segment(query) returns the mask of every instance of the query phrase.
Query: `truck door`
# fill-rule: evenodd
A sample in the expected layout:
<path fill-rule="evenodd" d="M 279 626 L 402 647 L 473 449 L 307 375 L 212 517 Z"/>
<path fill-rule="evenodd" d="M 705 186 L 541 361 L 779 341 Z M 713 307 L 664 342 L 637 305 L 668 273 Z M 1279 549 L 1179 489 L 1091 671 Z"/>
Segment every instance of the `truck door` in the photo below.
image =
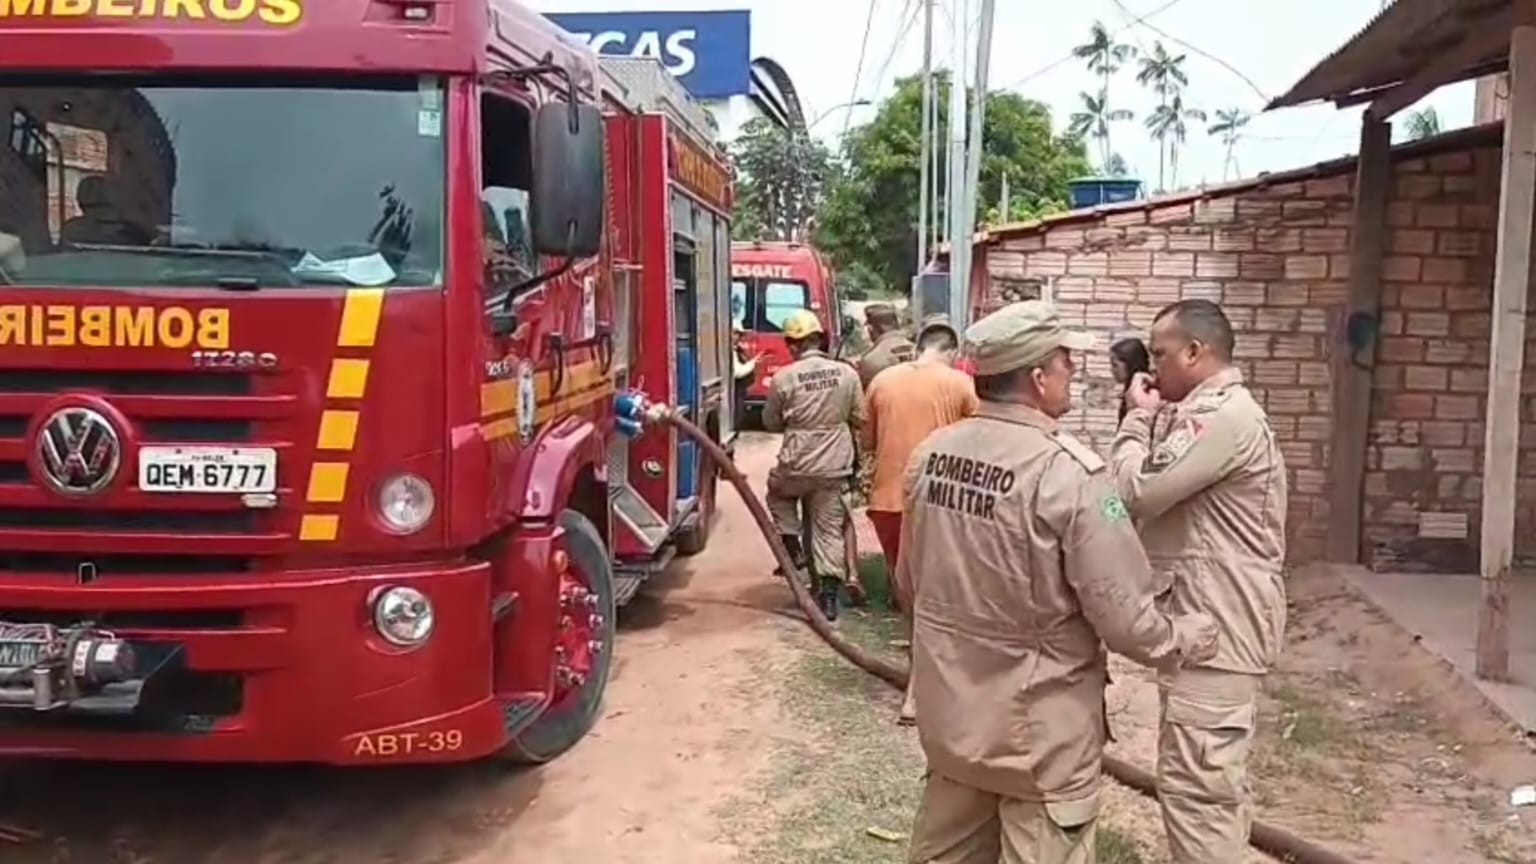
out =
<path fill-rule="evenodd" d="M 674 236 L 673 287 L 672 293 L 675 340 L 677 407 L 687 419 L 703 425 L 698 415 L 699 400 L 698 309 L 697 250 L 692 240 L 679 234 Z M 697 494 L 697 463 L 699 455 L 695 442 L 683 436 L 677 436 L 677 488 L 674 517 L 681 514 Z"/>

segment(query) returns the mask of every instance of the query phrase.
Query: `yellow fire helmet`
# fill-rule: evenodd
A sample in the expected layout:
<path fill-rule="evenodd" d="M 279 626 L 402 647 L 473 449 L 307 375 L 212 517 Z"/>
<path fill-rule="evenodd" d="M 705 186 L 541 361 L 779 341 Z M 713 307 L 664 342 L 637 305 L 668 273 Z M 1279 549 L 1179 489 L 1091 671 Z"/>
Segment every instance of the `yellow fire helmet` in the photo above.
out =
<path fill-rule="evenodd" d="M 820 321 L 815 314 L 807 310 L 797 310 L 787 317 L 782 327 L 782 332 L 785 338 L 789 340 L 799 341 L 824 332 Z"/>

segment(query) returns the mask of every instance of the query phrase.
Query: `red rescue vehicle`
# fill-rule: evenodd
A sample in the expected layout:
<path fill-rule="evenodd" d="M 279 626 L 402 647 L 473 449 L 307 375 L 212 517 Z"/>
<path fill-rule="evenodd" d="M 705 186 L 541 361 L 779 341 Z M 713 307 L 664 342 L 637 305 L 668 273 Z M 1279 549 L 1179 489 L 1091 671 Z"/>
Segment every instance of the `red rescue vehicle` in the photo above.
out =
<path fill-rule="evenodd" d="M 747 390 L 746 405 L 759 410 L 766 401 L 768 384 L 775 372 L 792 361 L 782 334 L 782 325 L 794 311 L 809 309 L 818 316 L 828 336 L 831 353 L 835 356 L 843 335 L 844 323 L 830 263 L 822 253 L 807 244 L 757 241 L 734 243 L 732 250 L 732 314 L 747 355 L 762 355 L 754 371 L 754 378 Z"/>
<path fill-rule="evenodd" d="M 725 344 L 724 316 L 688 318 L 679 296 L 702 308 L 704 280 L 724 283 L 730 191 L 712 178 L 724 161 L 702 141 L 681 142 L 582 47 L 514 0 L 157 0 L 53 3 L 0 0 L 0 444 L 0 756 L 205 761 L 446 762 L 497 754 L 541 762 L 572 746 L 594 723 L 611 665 L 623 573 L 698 527 L 699 469 L 674 447 L 651 452 L 671 500 L 643 487 L 629 468 L 655 431 L 631 443 L 615 432 L 615 393 L 634 385 L 708 413 L 709 344 Z M 634 527 L 624 507 L 638 494 L 665 524 Z M 648 379 L 651 348 L 676 362 L 666 380 Z M 694 286 L 652 297 L 662 275 Z M 680 229 L 681 201 L 696 206 L 694 228 Z"/>

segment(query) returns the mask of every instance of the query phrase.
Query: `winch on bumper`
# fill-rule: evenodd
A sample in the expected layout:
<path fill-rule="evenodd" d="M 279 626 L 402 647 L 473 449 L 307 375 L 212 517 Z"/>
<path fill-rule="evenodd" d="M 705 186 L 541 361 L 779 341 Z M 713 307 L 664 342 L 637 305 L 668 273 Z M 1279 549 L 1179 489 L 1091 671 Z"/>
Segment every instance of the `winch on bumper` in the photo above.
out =
<path fill-rule="evenodd" d="M 0 622 L 0 710 L 53 711 L 68 707 L 107 712 L 133 710 L 143 681 L 137 678 L 136 657 L 131 645 L 110 632 L 89 627 L 63 628 L 48 624 Z"/>

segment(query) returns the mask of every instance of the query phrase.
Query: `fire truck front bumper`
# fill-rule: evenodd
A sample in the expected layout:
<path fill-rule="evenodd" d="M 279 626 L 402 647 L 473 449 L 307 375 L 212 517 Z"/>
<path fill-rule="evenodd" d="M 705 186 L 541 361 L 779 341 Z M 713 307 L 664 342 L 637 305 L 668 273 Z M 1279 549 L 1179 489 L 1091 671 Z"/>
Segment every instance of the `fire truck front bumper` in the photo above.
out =
<path fill-rule="evenodd" d="M 235 762 L 404 763 L 465 761 L 494 753 L 507 742 L 507 718 L 501 703 L 492 697 L 492 608 L 489 565 L 458 563 L 445 566 L 269 574 L 239 574 L 189 586 L 183 577 L 126 577 L 85 586 L 34 575 L 0 573 L 0 758 Z"/>

